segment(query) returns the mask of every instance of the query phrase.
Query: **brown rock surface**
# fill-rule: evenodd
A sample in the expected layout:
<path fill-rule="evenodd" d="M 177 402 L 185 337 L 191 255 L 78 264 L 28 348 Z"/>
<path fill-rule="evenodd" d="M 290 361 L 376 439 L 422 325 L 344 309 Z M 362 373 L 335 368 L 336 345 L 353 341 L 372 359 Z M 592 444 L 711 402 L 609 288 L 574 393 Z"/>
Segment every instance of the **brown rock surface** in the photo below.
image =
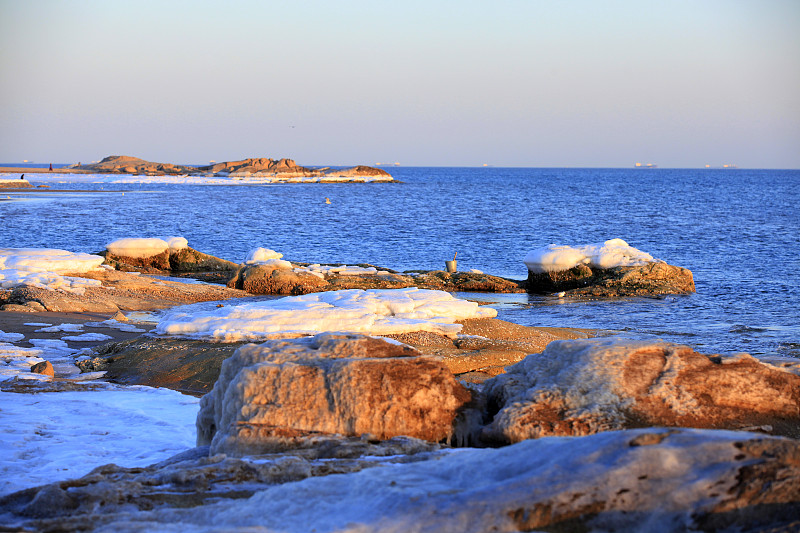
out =
<path fill-rule="evenodd" d="M 56 376 L 54 370 L 52 363 L 49 361 L 44 361 L 39 363 L 38 363 L 31 366 L 31 372 L 46 375 L 52 377 Z"/>
<path fill-rule="evenodd" d="M 100 270 L 91 272 L 72 274 L 72 276 L 100 280 L 102 287 L 87 287 L 83 295 L 27 286 L 16 288 L 10 291 L 0 291 L 0 309 L 7 311 L 36 311 L 114 313 L 119 310 L 146 310 L 161 309 L 183 304 L 203 301 L 220 300 L 247 296 L 247 293 L 217 285 L 205 284 L 189 284 L 155 279 L 112 270 Z"/>
<path fill-rule="evenodd" d="M 237 455 L 266 452 L 306 446 L 307 438 L 322 434 L 340 434 L 346 436 L 371 435 L 373 439 L 384 440 L 403 435 L 434 442 L 450 439 L 453 434 L 457 413 L 470 401 L 471 396 L 440 363 L 419 356 L 419 352 L 408 347 L 361 335 L 321 334 L 316 336 L 290 341 L 268 341 L 260 345 L 245 345 L 223 362 L 220 375 L 211 393 L 203 397 L 197 421 L 199 445 L 211 444 L 211 452 Z"/>
<path fill-rule="evenodd" d="M 687 269 L 662 262 L 653 262 L 638 266 L 625 266 L 606 269 L 593 269 L 586 265 L 580 265 L 565 271 L 538 273 L 528 271 L 527 291 L 534 293 L 551 293 L 566 292 L 566 296 L 577 297 L 607 298 L 620 297 L 649 297 L 670 294 L 686 294 L 696 292 L 692 273 Z"/>
<path fill-rule="evenodd" d="M 296 272 L 286 269 L 280 269 L 267 265 L 254 264 L 245 266 L 239 269 L 227 283 L 228 287 L 240 289 L 252 294 L 295 295 L 299 295 L 323 291 L 329 285 L 326 281 L 312 274 L 304 272 Z"/>
<path fill-rule="evenodd" d="M 159 254 L 148 257 L 132 257 L 115 255 L 106 250 L 97 254 L 107 258 L 104 263 L 122 271 L 150 273 L 177 276 L 189 275 L 198 279 L 212 281 L 226 281 L 239 269 L 241 265 L 187 247 L 177 251 L 167 250 Z"/>
<path fill-rule="evenodd" d="M 33 188 L 32 184 L 24 178 L 16 179 L 4 179 L 0 178 L 0 189 L 14 189 Z"/>
<path fill-rule="evenodd" d="M 543 353 L 530 355 L 503 374 L 486 382 L 485 389 L 491 422 L 482 432 L 488 442 L 509 443 L 546 436 L 575 436 L 640 426 L 673 426 L 734 429 L 755 428 L 796 438 L 800 437 L 800 364 L 786 363 L 781 367 L 763 363 L 746 354 L 729 357 L 709 356 L 697 353 L 685 346 L 659 342 L 602 339 L 594 340 L 560 341 L 549 345 Z"/>

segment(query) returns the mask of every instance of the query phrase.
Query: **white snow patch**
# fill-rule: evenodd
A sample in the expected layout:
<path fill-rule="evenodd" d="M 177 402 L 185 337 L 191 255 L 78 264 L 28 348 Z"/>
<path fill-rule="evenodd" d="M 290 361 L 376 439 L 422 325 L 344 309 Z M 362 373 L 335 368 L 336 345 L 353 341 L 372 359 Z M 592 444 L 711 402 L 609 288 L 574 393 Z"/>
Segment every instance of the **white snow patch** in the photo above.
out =
<path fill-rule="evenodd" d="M 355 289 L 326 292 L 227 306 L 209 311 L 189 313 L 177 308 L 167 312 L 157 325 L 156 332 L 160 334 L 193 338 L 208 338 L 226 342 L 260 339 L 279 334 L 313 334 L 329 331 L 382 335 L 420 331 L 427 331 L 452 336 L 456 335 L 463 327 L 455 321 L 471 318 L 496 317 L 496 310 L 479 306 L 474 302 L 458 299 L 446 292 L 414 288 L 390 290 L 365 290 Z"/>
<path fill-rule="evenodd" d="M 373 267 L 362 267 L 350 265 L 330 266 L 323 266 L 319 264 L 314 264 L 306 267 L 300 267 L 294 268 L 294 272 L 303 272 L 312 274 L 324 279 L 326 275 L 391 275 L 386 271 L 379 271 Z"/>
<path fill-rule="evenodd" d="M 79 342 L 95 342 L 108 340 L 113 338 L 111 336 L 99 333 L 86 333 L 79 335 L 62 337 L 62 340 L 66 341 Z"/>
<path fill-rule="evenodd" d="M 30 487 L 85 475 L 95 467 L 110 463 L 128 467 L 145 466 L 165 459 L 195 446 L 195 424 L 199 399 L 170 390 L 138 386 L 119 388 L 109 386 L 109 390 L 26 394 L 0 392 L 0 403 L 3 415 L 0 419 L 0 465 L 0 495 Z"/>
<path fill-rule="evenodd" d="M 170 245 L 167 241 L 157 238 L 124 238 L 112 242 L 106 245 L 106 248 L 112 255 L 136 258 L 144 258 L 158 255 L 170 249 Z"/>
<path fill-rule="evenodd" d="M 25 326 L 40 327 L 45 327 L 53 325 L 51 323 L 37 322 L 30 322 L 28 323 L 24 323 Z"/>
<path fill-rule="evenodd" d="M 26 285 L 51 290 L 60 290 L 83 295 L 86 287 L 102 285 L 99 280 L 63 276 L 64 273 L 80 273 L 97 270 L 104 259 L 100 256 L 83 253 L 77 253 L 56 249 L 8 248 L 0 248 L 0 288 L 8 289 Z"/>
<path fill-rule="evenodd" d="M 74 333 L 83 331 L 83 324 L 77 323 L 64 323 L 57 325 L 53 326 L 45 327 L 35 330 L 35 332 L 72 332 Z"/>
<path fill-rule="evenodd" d="M 281 259 L 283 256 L 283 254 L 267 248 L 259 247 L 249 252 L 247 257 L 245 261 L 246 264 L 250 264 L 257 263 L 274 259 Z"/>
<path fill-rule="evenodd" d="M 139 328 L 135 324 L 120 322 L 113 319 L 109 319 L 101 322 L 88 322 L 84 324 L 84 326 L 94 328 L 104 328 L 116 329 L 125 332 L 145 332 L 146 330 Z"/>
<path fill-rule="evenodd" d="M 6 333 L 0 330 L 0 342 L 9 343 L 18 342 L 24 339 L 24 334 L 18 333 L 14 333 L 12 332 Z"/>
<path fill-rule="evenodd" d="M 632 247 L 621 239 L 611 239 L 602 243 L 590 244 L 576 247 L 552 244 L 529 252 L 523 261 L 530 271 L 535 273 L 554 272 L 568 270 L 581 264 L 585 264 L 593 268 L 606 269 L 621 266 L 637 266 L 656 261 L 651 255 Z"/>
<path fill-rule="evenodd" d="M 177 236 L 175 237 L 166 237 L 163 239 L 168 245 L 170 252 L 173 253 L 188 248 L 188 241 L 183 237 Z"/>

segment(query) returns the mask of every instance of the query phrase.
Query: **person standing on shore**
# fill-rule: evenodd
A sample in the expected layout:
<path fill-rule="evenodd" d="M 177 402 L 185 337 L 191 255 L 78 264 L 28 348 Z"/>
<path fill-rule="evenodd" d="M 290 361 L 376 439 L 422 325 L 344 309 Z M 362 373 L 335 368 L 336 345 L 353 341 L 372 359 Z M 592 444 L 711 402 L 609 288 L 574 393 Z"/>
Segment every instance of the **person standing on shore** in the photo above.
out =
<path fill-rule="evenodd" d="M 53 171 L 52 162 L 49 166 L 49 171 L 51 172 Z"/>

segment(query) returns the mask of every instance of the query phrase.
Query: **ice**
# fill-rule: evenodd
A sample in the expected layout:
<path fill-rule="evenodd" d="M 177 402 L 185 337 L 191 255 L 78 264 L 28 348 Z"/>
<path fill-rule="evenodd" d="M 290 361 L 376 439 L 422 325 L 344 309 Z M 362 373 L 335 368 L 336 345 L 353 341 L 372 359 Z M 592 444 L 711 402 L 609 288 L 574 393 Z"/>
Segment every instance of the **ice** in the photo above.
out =
<path fill-rule="evenodd" d="M 6 333 L 0 330 L 0 342 L 9 343 L 18 342 L 24 339 L 24 334 L 18 333 L 11 333 L 13 332 Z"/>
<path fill-rule="evenodd" d="M 250 251 L 245 261 L 246 264 L 255 264 L 271 266 L 277 269 L 281 269 L 285 270 L 292 269 L 293 265 L 289 262 L 281 259 L 283 254 L 267 248 L 260 247 Z"/>
<path fill-rule="evenodd" d="M 113 338 L 108 335 L 97 333 L 85 333 L 80 335 L 62 337 L 62 340 L 66 341 L 77 342 L 95 342 L 109 340 Z"/>
<path fill-rule="evenodd" d="M 306 267 L 300 267 L 294 268 L 294 272 L 305 272 L 313 274 L 323 279 L 327 275 L 388 275 L 389 273 L 385 271 L 379 271 L 373 267 L 362 267 L 350 265 L 330 266 L 323 266 L 318 264 L 314 264 Z"/>
<path fill-rule="evenodd" d="M 0 248 L 0 288 L 10 289 L 15 287 L 27 285 L 50 290 L 60 290 L 83 295 L 86 287 L 101 285 L 101 281 L 62 275 L 66 273 L 80 273 L 96 270 L 104 260 L 104 257 L 83 253 L 77 253 L 56 249 L 11 248 Z"/>
<path fill-rule="evenodd" d="M 554 244 L 529 252 L 523 261 L 530 271 L 535 273 L 554 272 L 568 270 L 581 264 L 585 264 L 593 268 L 606 269 L 621 266 L 637 266 L 656 261 L 651 255 L 632 247 L 621 239 L 611 239 L 603 243 L 591 244 L 576 247 Z"/>
<path fill-rule="evenodd" d="M 188 241 L 183 237 L 165 237 L 163 240 L 167 242 L 170 252 L 173 253 L 188 248 Z"/>
<path fill-rule="evenodd" d="M 109 390 L 26 394 L 0 392 L 2 411 L 0 418 L 0 466 L 0 495 L 29 487 L 84 475 L 97 466 L 113 463 L 127 467 L 144 466 L 160 461 L 195 446 L 195 424 L 199 399 L 168 390 L 139 386 L 121 388 L 109 385 Z"/>
<path fill-rule="evenodd" d="M 0 342 L 0 381 L 5 381 L 18 377 L 22 379 L 49 379 L 49 377 L 29 372 L 32 365 L 46 361 L 41 357 L 43 350 L 35 348 L 27 348 L 15 346 L 4 342 Z"/>
<path fill-rule="evenodd" d="M 158 255 L 170 249 L 170 245 L 167 241 L 157 238 L 124 238 L 112 242 L 106 245 L 106 249 L 113 255 L 137 258 L 144 258 Z"/>
<path fill-rule="evenodd" d="M 126 323 L 111 319 L 99 322 L 86 322 L 83 326 L 94 328 L 107 328 L 116 329 L 125 332 L 145 332 L 146 330 L 142 329 L 131 323 Z"/>
<path fill-rule="evenodd" d="M 61 323 L 63 324 L 52 326 L 46 327 L 35 330 L 35 332 L 81 332 L 83 329 L 83 324 L 77 323 Z"/>
<path fill-rule="evenodd" d="M 40 327 L 45 327 L 53 325 L 51 323 L 37 322 L 27 322 L 29 323 L 24 323 L 25 326 Z"/>
<path fill-rule="evenodd" d="M 381 335 L 419 331 L 425 331 L 455 336 L 463 327 L 455 321 L 471 318 L 494 317 L 497 310 L 479 307 L 477 303 L 458 299 L 446 292 L 413 288 L 390 290 L 364 290 L 356 289 L 326 292 L 227 306 L 207 311 L 190 313 L 177 308 L 167 312 L 155 327 L 158 334 L 193 338 L 212 339 L 225 342 L 260 339 L 283 334 L 314 334 L 327 331 L 360 333 Z"/>

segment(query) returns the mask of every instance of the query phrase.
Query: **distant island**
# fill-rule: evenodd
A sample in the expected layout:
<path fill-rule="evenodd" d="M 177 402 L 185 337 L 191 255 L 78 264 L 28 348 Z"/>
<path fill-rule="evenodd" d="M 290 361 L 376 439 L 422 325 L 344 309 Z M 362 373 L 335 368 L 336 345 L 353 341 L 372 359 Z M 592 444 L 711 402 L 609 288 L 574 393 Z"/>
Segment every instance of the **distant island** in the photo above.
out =
<path fill-rule="evenodd" d="M 392 175 L 381 169 L 361 165 L 342 169 L 320 168 L 310 168 L 297 165 L 293 159 L 250 158 L 242 160 L 217 163 L 204 166 L 196 166 L 151 162 L 135 157 L 111 155 L 96 163 L 71 165 L 59 170 L 68 172 L 160 176 L 172 175 L 181 176 L 246 178 L 276 178 L 288 180 L 306 178 L 336 181 L 351 179 L 362 179 L 372 181 L 393 181 Z"/>

